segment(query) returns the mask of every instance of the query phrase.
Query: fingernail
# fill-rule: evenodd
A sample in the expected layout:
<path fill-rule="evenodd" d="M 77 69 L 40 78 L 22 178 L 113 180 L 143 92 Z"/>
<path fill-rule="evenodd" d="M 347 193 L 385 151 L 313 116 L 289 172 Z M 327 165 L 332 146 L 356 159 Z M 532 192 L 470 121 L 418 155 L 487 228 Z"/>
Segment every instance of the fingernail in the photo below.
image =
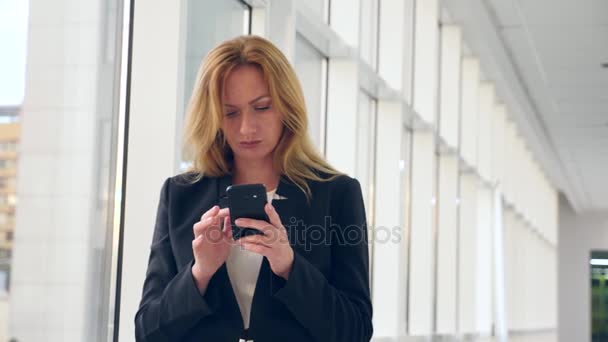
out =
<path fill-rule="evenodd" d="M 238 224 L 242 223 L 242 220 L 241 219 L 237 219 L 236 221 L 235 219 L 235 224 L 240 225 Z"/>

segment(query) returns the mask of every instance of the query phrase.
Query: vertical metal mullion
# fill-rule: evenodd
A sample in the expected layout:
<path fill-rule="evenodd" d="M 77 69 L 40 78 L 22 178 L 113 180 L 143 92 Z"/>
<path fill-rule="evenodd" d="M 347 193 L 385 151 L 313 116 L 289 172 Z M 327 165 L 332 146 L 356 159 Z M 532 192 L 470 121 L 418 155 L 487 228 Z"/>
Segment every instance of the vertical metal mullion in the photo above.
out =
<path fill-rule="evenodd" d="M 407 335 L 411 331 L 409 323 L 411 289 L 410 283 L 411 275 L 411 235 L 412 213 L 411 187 L 413 179 L 412 175 L 413 167 L 413 131 L 409 131 L 410 135 L 409 154 L 410 161 L 409 169 L 408 202 L 407 235 L 408 239 L 407 244 L 407 283 L 406 281 L 407 291 L 406 295 L 407 299 L 405 321 Z M 409 95 L 410 105 L 413 112 L 414 110 L 414 98 L 415 70 L 416 36 L 416 16 L 417 0 L 412 0 L 412 23 L 411 21 L 412 31 L 410 42 L 411 47 L 410 52 L 410 66 L 411 70 L 409 83 L 410 83 Z"/>
<path fill-rule="evenodd" d="M 126 179 L 127 173 L 130 107 L 131 81 L 133 41 L 134 6 L 135 0 L 128 0 L 123 3 L 123 13 L 122 11 L 123 24 L 121 28 L 122 34 L 122 46 L 121 53 L 122 57 L 120 61 L 121 69 L 120 78 L 119 113 L 117 125 L 118 129 L 116 152 L 117 153 L 114 189 L 114 212 L 112 216 L 114 241 L 112 248 L 112 254 L 116 269 L 116 274 L 113 323 L 112 341 L 118 342 L 119 333 L 122 271 L 122 261 L 124 245 L 124 221 L 126 189 Z M 129 27 L 126 31 L 124 27 Z"/>
<path fill-rule="evenodd" d="M 435 166 L 434 170 L 435 174 L 434 191 L 435 204 L 433 208 L 433 224 L 434 246 L 434 266 L 433 303 L 433 313 L 432 332 L 437 333 L 437 312 L 438 302 L 437 298 L 438 294 L 438 261 L 439 253 L 438 249 L 439 243 L 439 197 L 440 187 L 439 183 L 440 171 L 440 143 L 441 139 L 440 132 L 440 122 L 441 117 L 440 112 L 442 107 L 441 104 L 441 97 L 442 55 L 441 51 L 442 41 L 442 36 L 441 23 L 438 23 L 438 29 L 437 50 L 438 54 L 437 63 L 438 70 L 437 75 L 436 96 L 435 129 Z"/>
<path fill-rule="evenodd" d="M 458 97 L 458 121 L 458 130 L 457 167 L 457 191 L 456 189 L 457 197 L 456 224 L 456 275 L 455 284 L 456 288 L 455 309 L 455 327 L 456 333 L 459 337 L 461 331 L 460 322 L 460 250 L 461 228 L 462 180 L 462 175 L 461 171 L 462 163 L 462 93 L 463 95 L 462 86 L 463 77 L 462 66 L 462 53 L 463 49 L 461 49 L 461 55 L 457 57 L 459 58 Z"/>

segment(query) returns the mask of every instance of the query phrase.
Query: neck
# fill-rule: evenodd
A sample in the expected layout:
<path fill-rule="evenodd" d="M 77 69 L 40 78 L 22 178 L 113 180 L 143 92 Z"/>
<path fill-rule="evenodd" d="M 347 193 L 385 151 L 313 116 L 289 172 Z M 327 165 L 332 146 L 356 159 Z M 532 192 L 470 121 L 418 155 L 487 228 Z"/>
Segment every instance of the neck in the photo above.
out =
<path fill-rule="evenodd" d="M 247 160 L 240 160 L 235 158 L 234 165 L 233 184 L 244 184 L 261 183 L 265 185 L 267 191 L 273 190 L 278 186 L 280 175 L 273 167 L 272 159 L 255 161 Z"/>

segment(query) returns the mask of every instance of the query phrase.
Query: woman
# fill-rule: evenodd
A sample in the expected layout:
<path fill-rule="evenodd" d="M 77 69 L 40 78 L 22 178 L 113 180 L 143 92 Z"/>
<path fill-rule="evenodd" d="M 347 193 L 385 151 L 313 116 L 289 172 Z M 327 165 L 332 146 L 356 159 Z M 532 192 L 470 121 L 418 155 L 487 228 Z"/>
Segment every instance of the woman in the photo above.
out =
<path fill-rule="evenodd" d="M 135 318 L 137 341 L 227 341 L 252 340 L 256 342 L 293 341 L 369 341 L 372 334 L 372 311 L 368 280 L 368 256 L 365 212 L 359 182 L 333 169 L 315 150 L 307 134 L 307 119 L 303 94 L 294 72 L 284 55 L 270 41 L 254 36 L 245 36 L 224 42 L 211 51 L 201 66 L 189 106 L 185 141 L 194 163 L 188 172 L 168 179 L 163 184 L 141 304 Z M 263 183 L 269 191 L 265 210 L 270 222 L 242 218 L 237 225 L 258 230 L 263 234 L 232 239 L 228 209 L 218 206 L 229 184 Z"/>

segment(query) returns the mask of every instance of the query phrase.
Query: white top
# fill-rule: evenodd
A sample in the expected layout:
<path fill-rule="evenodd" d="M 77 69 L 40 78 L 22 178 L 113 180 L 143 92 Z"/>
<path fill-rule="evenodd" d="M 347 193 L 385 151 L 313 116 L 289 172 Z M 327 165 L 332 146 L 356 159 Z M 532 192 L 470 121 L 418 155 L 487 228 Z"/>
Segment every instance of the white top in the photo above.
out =
<path fill-rule="evenodd" d="M 230 253 L 226 261 L 227 270 L 232 287 L 240 309 L 245 329 L 249 329 L 251 306 L 254 293 L 263 257 L 262 255 L 245 250 L 236 245 L 231 247 Z M 277 189 L 267 192 L 267 201 L 270 203 Z"/>

